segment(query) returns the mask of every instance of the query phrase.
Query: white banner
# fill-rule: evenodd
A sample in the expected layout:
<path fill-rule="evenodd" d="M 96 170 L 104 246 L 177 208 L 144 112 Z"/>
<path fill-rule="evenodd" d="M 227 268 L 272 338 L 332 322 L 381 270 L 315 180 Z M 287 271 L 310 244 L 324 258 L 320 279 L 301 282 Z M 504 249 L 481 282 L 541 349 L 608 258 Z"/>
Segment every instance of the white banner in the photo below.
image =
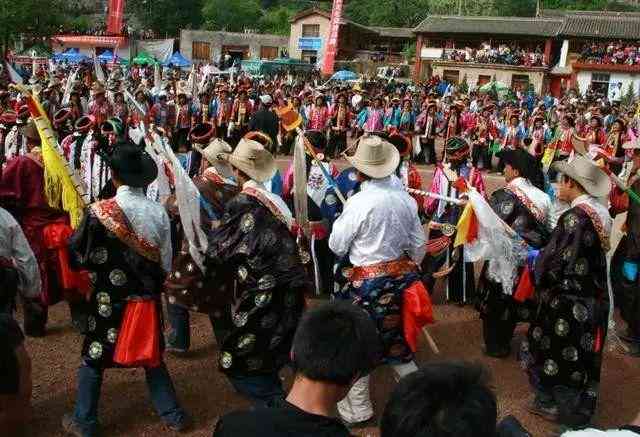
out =
<path fill-rule="evenodd" d="M 173 51 L 174 39 L 165 39 L 161 40 L 152 40 L 136 41 L 137 54 L 143 51 L 146 52 L 162 63 L 167 62 L 172 55 Z"/>

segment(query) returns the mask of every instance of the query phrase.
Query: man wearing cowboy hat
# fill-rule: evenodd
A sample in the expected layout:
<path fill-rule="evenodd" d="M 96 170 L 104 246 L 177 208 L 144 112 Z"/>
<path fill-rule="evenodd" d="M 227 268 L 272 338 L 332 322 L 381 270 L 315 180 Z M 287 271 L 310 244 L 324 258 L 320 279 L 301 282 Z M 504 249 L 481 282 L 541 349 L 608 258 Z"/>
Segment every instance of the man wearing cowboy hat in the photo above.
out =
<path fill-rule="evenodd" d="M 339 298 L 350 300 L 367 311 L 375 322 L 383 344 L 383 362 L 392 366 L 397 375 L 401 377 L 418 369 L 413 360 L 415 349 L 403 333 L 403 316 L 401 311 L 405 290 L 411 287 L 420 287 L 426 295 L 418 274 L 418 267 L 425 253 L 425 236 L 418 214 L 418 208 L 415 201 L 404 189 L 401 182 L 394 174 L 400 161 L 400 155 L 396 147 L 376 136 L 362 138 L 354 155 L 346 158 L 355 168 L 357 176 L 362 182 L 361 190 L 348 200 L 340 217 L 335 221 L 328 245 L 337 257 L 346 257 L 352 267 L 349 271 L 349 283 L 339 294 Z M 351 424 L 363 423 L 371 419 L 374 414 L 369 395 L 369 377 L 363 375 L 354 385 L 345 399 L 338 404 L 338 410 L 342 419 Z"/>
<path fill-rule="evenodd" d="M 157 177 L 158 169 L 154 160 L 135 144 L 125 142 L 117 145 L 111 154 L 104 153 L 104 159 L 111 168 L 113 183 L 117 190 L 114 198 L 94 203 L 85 212 L 83 222 L 69 240 L 70 255 L 73 264 L 88 271 L 93 290 L 86 305 L 78 308 L 78 320 L 85 337 L 82 349 L 82 363 L 78 371 L 78 389 L 74 413 L 63 416 L 62 425 L 67 434 L 79 437 L 90 437 L 98 434 L 98 405 L 104 370 L 119 365 L 130 367 L 140 366 L 139 362 L 131 363 L 125 360 L 128 356 L 137 355 L 139 344 L 152 345 L 154 359 L 144 365 L 147 383 L 153 405 L 167 427 L 178 432 L 186 430 L 191 420 L 179 404 L 171 378 L 162 359 L 161 342 L 146 341 L 163 335 L 160 321 L 162 284 L 172 265 L 172 251 L 169 219 L 162 206 L 146 197 L 143 190 Z M 147 315 L 155 311 L 156 315 L 143 320 L 141 311 L 128 311 L 129 305 L 147 305 Z M 122 336 L 127 327 L 133 327 Z"/>
<path fill-rule="evenodd" d="M 292 230 L 293 222 L 291 212 L 282 199 L 268 191 L 263 184 L 271 179 L 277 168 L 273 156 L 257 141 L 242 139 L 232 154 L 220 154 L 232 166 L 235 178 L 242 191 L 227 203 L 220 225 L 209 237 L 209 244 L 205 262 L 207 282 L 221 284 L 220 292 L 210 295 L 224 307 L 211 316 L 219 346 L 218 364 L 237 391 L 258 404 L 267 405 L 282 398 L 284 394 L 278 372 L 288 361 L 293 336 L 304 307 L 304 292 L 310 286 Z"/>
<path fill-rule="evenodd" d="M 611 282 L 615 297 L 614 301 L 620 310 L 621 316 L 627 326 L 626 332 L 619 337 L 628 342 L 629 355 L 640 358 L 640 274 L 638 274 L 640 263 L 640 204 L 628 198 L 626 194 L 621 195 L 626 198 L 626 205 L 622 205 L 615 213 L 622 213 L 626 210 L 627 214 L 625 225 L 626 233 L 622 238 L 611 260 Z M 640 144 L 637 140 L 623 144 L 623 149 L 631 154 L 631 158 L 627 186 L 640 195 Z M 619 194 L 620 189 L 617 187 L 613 189 Z"/>
<path fill-rule="evenodd" d="M 229 89 L 223 84 L 217 87 L 217 96 L 211 101 L 209 109 L 210 115 L 216 127 L 217 137 L 221 139 L 228 139 L 227 135 L 228 129 L 228 123 L 230 123 L 233 106 L 233 102 L 229 95 Z"/>
<path fill-rule="evenodd" d="M 537 253 L 531 250 L 529 258 L 536 280 L 536 292 L 539 308 L 531 324 L 528 339 L 521 346 L 521 359 L 530 376 L 535 395 L 530 411 L 546 419 L 572 426 L 587 425 L 595 412 L 598 398 L 601 366 L 609 319 L 609 295 L 607 289 L 607 255 L 613 221 L 601 200 L 610 194 L 611 186 L 608 175 L 586 157 L 578 156 L 571 161 L 563 161 L 552 164 L 559 175 L 558 199 L 570 204 L 570 209 L 563 213 L 547 245 Z"/>
<path fill-rule="evenodd" d="M 544 191 L 544 176 L 541 165 L 536 158 L 523 149 L 509 150 L 498 152 L 505 165 L 505 180 L 508 185 L 492 193 L 489 203 L 493 211 L 531 247 L 539 249 L 546 245 L 552 228 L 549 218 L 552 206 L 550 198 Z M 537 309 L 531 300 L 519 301 L 503 291 L 502 285 L 493 279 L 488 272 L 488 261 L 482 271 L 478 286 L 479 302 L 478 306 L 483 322 L 483 330 L 486 355 L 496 358 L 502 358 L 510 355 L 512 338 L 518 322 L 529 322 Z M 518 271 L 517 285 L 524 270 L 521 266 Z"/>
<path fill-rule="evenodd" d="M 238 92 L 237 98 L 234 101 L 231 113 L 231 121 L 233 124 L 232 146 L 238 143 L 241 138 L 249 131 L 249 123 L 253 113 L 254 109 L 252 102 L 248 99 L 248 92 L 247 88 L 243 87 Z"/>

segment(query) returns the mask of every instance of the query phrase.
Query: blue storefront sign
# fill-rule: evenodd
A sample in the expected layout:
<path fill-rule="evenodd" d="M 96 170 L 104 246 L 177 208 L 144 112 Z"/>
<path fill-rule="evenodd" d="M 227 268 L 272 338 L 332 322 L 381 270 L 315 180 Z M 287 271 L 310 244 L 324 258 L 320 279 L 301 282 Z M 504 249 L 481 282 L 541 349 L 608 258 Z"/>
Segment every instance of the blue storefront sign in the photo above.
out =
<path fill-rule="evenodd" d="M 298 50 L 314 50 L 319 51 L 322 47 L 322 38 L 316 37 L 301 37 L 298 41 Z"/>

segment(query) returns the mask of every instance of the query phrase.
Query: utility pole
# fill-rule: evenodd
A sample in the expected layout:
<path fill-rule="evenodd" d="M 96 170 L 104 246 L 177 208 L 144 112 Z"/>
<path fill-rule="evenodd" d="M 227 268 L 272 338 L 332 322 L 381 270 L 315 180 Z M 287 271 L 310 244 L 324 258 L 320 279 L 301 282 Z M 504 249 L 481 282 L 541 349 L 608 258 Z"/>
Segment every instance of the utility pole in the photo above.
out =
<path fill-rule="evenodd" d="M 462 12 L 463 0 L 458 0 L 458 15 L 461 16 L 462 16 Z"/>
<path fill-rule="evenodd" d="M 540 17 L 542 14 L 542 7 L 541 0 L 537 0 L 536 3 L 536 17 Z"/>

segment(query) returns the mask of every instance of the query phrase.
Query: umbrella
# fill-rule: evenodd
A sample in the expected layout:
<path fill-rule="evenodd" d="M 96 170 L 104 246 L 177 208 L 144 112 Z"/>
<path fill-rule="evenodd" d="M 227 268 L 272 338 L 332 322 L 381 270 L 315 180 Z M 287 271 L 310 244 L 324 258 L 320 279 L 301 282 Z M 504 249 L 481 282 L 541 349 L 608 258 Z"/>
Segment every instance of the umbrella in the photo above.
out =
<path fill-rule="evenodd" d="M 140 52 L 134 59 L 133 57 L 132 63 L 136 64 L 149 65 L 155 65 L 157 62 L 152 56 L 145 52 Z"/>
<path fill-rule="evenodd" d="M 182 68 L 189 67 L 191 66 L 191 62 L 187 59 L 179 52 L 175 52 L 164 64 L 166 66 L 173 65 L 171 66 Z"/>
<path fill-rule="evenodd" d="M 121 60 L 120 56 L 115 55 L 115 58 L 113 52 L 109 50 L 107 50 L 100 54 L 97 58 L 99 62 L 108 63 L 113 63 L 114 61 L 118 64 Z"/>
<path fill-rule="evenodd" d="M 330 80 L 344 81 L 348 81 L 357 80 L 358 78 L 357 74 L 347 70 L 342 70 L 337 72 L 332 76 Z"/>
<path fill-rule="evenodd" d="M 497 92 L 504 92 L 509 91 L 510 88 L 508 86 L 501 82 L 495 81 L 493 81 L 486 84 L 479 88 L 479 91 L 485 93 L 489 92 L 493 89 L 494 85 Z"/>

